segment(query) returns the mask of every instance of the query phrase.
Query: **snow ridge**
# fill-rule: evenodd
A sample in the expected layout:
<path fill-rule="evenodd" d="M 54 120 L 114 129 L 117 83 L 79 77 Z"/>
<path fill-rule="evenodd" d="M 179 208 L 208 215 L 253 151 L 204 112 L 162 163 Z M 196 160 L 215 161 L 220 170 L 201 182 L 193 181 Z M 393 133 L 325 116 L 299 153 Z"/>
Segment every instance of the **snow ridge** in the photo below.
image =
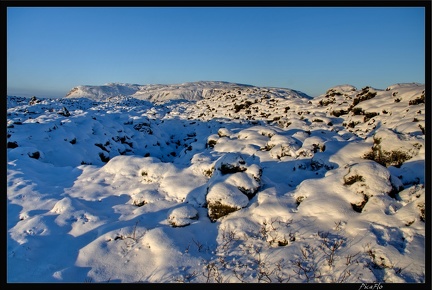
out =
<path fill-rule="evenodd" d="M 267 91 L 278 95 L 309 98 L 311 97 L 301 92 L 289 89 L 279 88 L 260 88 L 249 85 L 217 81 L 202 81 L 198 82 L 191 82 L 180 84 L 165 85 L 157 84 L 143 85 L 120 83 L 108 83 L 102 86 L 96 86 L 84 85 L 73 88 L 64 98 L 79 98 L 83 97 L 100 101 L 108 100 L 113 97 L 122 96 L 128 96 L 143 100 L 149 100 L 156 103 L 165 101 L 182 99 L 183 100 L 199 100 L 205 98 L 209 98 L 219 93 L 226 93 L 237 90 L 253 89 L 263 91 Z"/>

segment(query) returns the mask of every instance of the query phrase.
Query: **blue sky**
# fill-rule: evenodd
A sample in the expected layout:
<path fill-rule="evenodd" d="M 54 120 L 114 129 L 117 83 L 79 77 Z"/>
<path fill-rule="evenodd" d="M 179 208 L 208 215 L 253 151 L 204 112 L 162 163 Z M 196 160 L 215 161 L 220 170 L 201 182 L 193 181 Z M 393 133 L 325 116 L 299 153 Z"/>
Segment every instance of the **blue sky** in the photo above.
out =
<path fill-rule="evenodd" d="M 120 7 L 80 7 L 7 7 L 7 95 L 49 97 L 63 97 L 72 88 L 79 85 L 102 85 L 109 82 L 116 82 L 140 84 L 173 84 L 204 80 L 225 81 L 262 86 L 284 87 L 302 91 L 312 96 L 322 94 L 330 87 L 342 84 L 350 84 L 359 88 L 368 85 L 381 89 L 393 84 L 403 82 L 425 82 L 425 7 L 419 7 L 339 7 L 212 7 L 136 7 L 132 8 Z"/>

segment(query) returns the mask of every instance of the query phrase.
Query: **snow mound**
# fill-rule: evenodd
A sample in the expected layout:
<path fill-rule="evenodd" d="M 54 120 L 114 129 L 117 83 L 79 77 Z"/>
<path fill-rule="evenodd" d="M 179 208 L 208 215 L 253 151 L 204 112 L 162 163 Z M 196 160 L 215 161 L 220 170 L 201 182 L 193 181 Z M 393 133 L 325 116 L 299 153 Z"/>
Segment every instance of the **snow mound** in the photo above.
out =
<path fill-rule="evenodd" d="M 171 210 L 168 216 L 168 222 L 174 227 L 183 227 L 189 225 L 193 220 L 197 220 L 198 218 L 198 211 L 192 206 L 187 204 L 182 206 L 181 206 Z"/>

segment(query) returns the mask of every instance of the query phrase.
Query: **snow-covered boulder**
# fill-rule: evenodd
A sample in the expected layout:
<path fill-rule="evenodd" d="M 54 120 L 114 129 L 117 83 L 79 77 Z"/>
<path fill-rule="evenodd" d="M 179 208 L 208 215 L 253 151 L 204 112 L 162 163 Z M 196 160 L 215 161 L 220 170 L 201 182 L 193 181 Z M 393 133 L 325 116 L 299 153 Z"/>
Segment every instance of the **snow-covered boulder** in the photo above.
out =
<path fill-rule="evenodd" d="M 397 133 L 389 129 L 384 128 L 380 128 L 373 136 L 374 143 L 371 151 L 365 155 L 365 158 L 373 160 L 387 167 L 391 166 L 400 167 L 405 162 L 418 154 L 423 146 L 423 140 L 414 139 Z"/>
<path fill-rule="evenodd" d="M 262 170 L 260 166 L 256 164 L 248 165 L 240 154 L 236 153 L 226 153 L 215 162 L 215 171 L 207 184 L 207 192 L 206 199 L 209 217 L 214 221 L 221 217 L 246 206 L 251 198 L 253 198 L 261 186 L 261 180 Z"/>
<path fill-rule="evenodd" d="M 198 212 L 192 205 L 186 204 L 179 207 L 172 209 L 169 213 L 167 218 L 170 225 L 174 227 L 183 227 L 188 225 L 192 223 L 193 221 L 198 219 Z"/>
<path fill-rule="evenodd" d="M 220 128 L 218 131 L 218 136 L 221 137 L 229 137 L 233 134 L 229 129 L 225 128 Z"/>
<path fill-rule="evenodd" d="M 248 197 L 244 194 L 235 186 L 227 183 L 220 182 L 210 186 L 206 198 L 209 218 L 214 221 L 228 214 L 241 209 L 241 208 L 246 207 L 249 202 Z"/>
<path fill-rule="evenodd" d="M 218 134 L 210 134 L 212 135 L 208 136 L 207 140 L 206 145 L 208 148 L 213 148 L 217 143 L 220 137 Z"/>
<path fill-rule="evenodd" d="M 295 152 L 296 156 L 303 157 L 311 157 L 317 152 L 321 152 L 325 151 L 325 144 L 326 140 L 318 136 L 310 136 L 312 137 L 307 137 L 303 142 L 302 147 Z"/>
<path fill-rule="evenodd" d="M 282 157 L 287 156 L 296 157 L 296 151 L 301 148 L 300 147 L 295 139 L 289 136 L 279 135 L 280 134 L 276 134 L 271 137 L 266 146 L 267 149 L 270 149 L 270 154 L 273 158 L 278 159 Z"/>
<path fill-rule="evenodd" d="M 346 186 L 352 191 L 360 195 L 363 195 L 363 200 L 359 203 L 352 203 L 353 209 L 361 213 L 370 200 L 378 200 L 374 197 L 383 195 L 390 198 L 400 199 L 398 196 L 398 192 L 403 189 L 401 181 L 396 177 L 391 175 L 390 171 L 385 167 L 373 161 L 368 161 L 366 162 L 356 163 L 349 167 L 348 172 L 343 178 L 345 187 Z"/>
<path fill-rule="evenodd" d="M 240 154 L 234 153 L 226 153 L 216 161 L 215 166 L 215 167 L 222 175 L 232 173 L 245 171 L 247 169 L 245 160 L 243 158 Z"/>
<path fill-rule="evenodd" d="M 385 167 L 373 161 L 364 161 L 366 162 L 356 163 L 349 167 L 348 172 L 344 177 L 344 184 L 350 187 L 350 189 L 358 193 L 361 193 L 369 197 L 374 195 L 391 194 L 398 192 L 401 184 L 398 181 L 396 177 L 392 177 L 390 171 Z"/>

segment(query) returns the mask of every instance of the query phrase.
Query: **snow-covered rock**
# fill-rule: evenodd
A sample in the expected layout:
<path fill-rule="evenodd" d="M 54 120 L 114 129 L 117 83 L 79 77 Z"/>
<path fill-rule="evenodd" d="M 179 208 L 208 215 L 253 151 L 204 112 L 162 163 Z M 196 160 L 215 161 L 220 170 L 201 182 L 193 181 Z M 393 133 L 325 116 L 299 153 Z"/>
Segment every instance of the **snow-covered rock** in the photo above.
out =
<path fill-rule="evenodd" d="M 188 225 L 193 221 L 198 219 L 198 211 L 192 206 L 187 204 L 182 206 L 175 208 L 171 210 L 168 216 L 168 222 L 174 227 L 183 227 Z"/>

